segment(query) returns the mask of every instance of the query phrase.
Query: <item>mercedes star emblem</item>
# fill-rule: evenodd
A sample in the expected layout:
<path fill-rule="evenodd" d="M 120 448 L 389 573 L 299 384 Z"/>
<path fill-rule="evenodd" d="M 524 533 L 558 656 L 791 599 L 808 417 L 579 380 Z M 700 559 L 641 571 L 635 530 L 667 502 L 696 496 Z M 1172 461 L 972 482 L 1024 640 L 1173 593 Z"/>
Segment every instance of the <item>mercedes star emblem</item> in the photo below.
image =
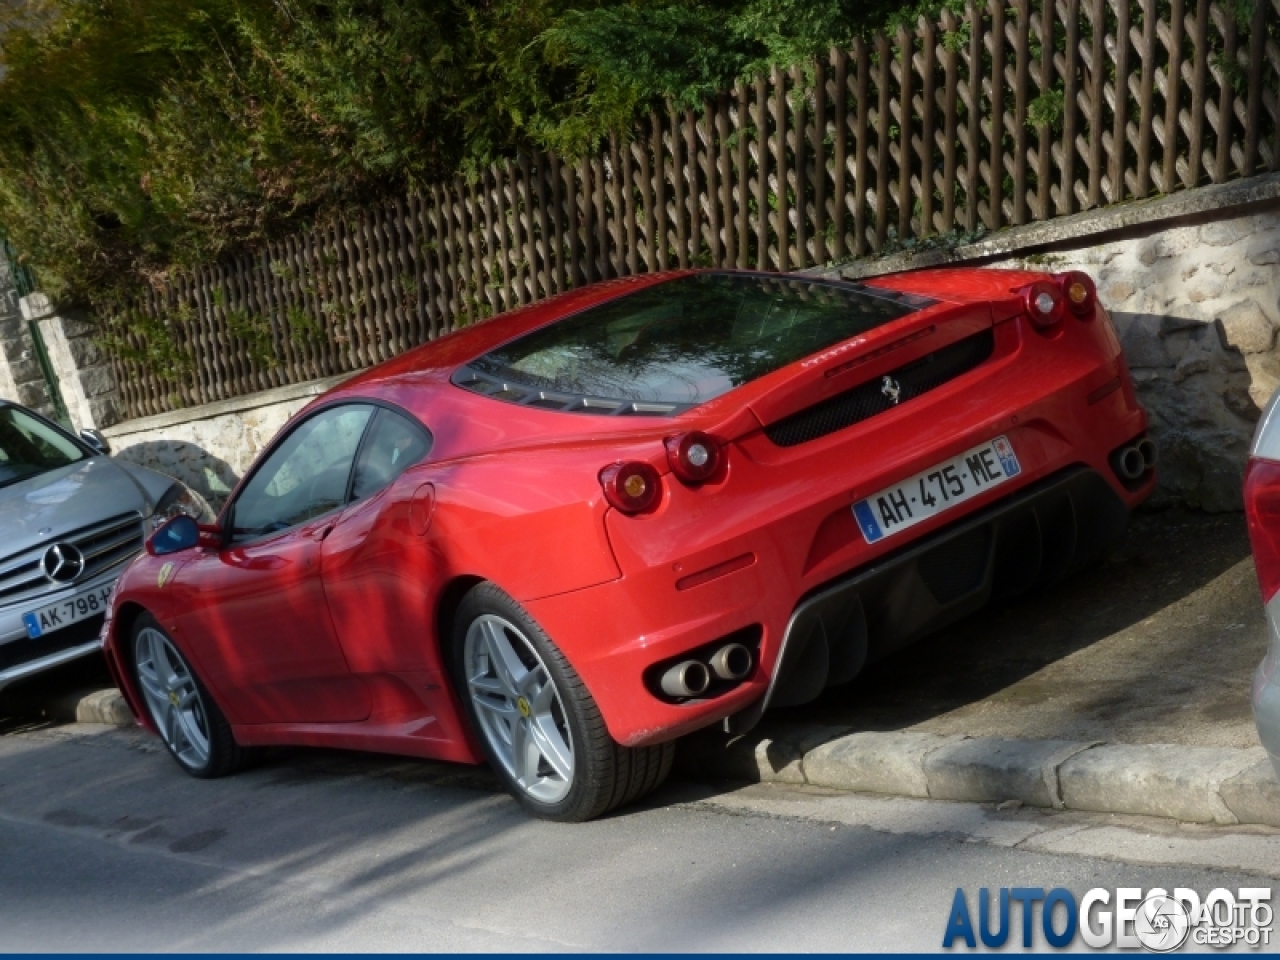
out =
<path fill-rule="evenodd" d="M 66 543 L 57 543 L 47 549 L 41 561 L 43 571 L 48 579 L 56 583 L 71 583 L 84 572 L 85 562 L 83 555 L 76 546 Z"/>

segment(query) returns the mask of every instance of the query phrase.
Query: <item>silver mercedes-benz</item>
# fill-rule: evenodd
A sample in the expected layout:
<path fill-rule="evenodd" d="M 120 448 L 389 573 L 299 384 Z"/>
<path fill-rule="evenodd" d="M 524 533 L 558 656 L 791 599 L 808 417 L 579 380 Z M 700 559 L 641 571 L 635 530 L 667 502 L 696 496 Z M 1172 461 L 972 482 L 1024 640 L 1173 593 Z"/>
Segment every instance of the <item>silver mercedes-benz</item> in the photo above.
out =
<path fill-rule="evenodd" d="M 142 549 L 145 536 L 166 519 L 181 512 L 205 522 L 213 520 L 208 506 L 200 496 L 167 476 L 112 458 L 106 442 L 97 431 L 84 431 L 78 438 L 24 407 L 0 399 L 0 687 L 99 650 L 98 636 L 111 589 L 127 563 Z"/>

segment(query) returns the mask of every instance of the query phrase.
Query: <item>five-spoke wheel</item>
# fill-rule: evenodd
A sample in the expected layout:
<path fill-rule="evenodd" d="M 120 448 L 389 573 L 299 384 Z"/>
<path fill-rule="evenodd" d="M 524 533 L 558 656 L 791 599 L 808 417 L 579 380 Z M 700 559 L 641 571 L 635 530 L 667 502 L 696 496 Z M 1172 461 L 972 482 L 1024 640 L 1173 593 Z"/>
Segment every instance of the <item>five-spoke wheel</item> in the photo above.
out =
<path fill-rule="evenodd" d="M 563 704 L 550 674 L 529 639 L 514 624 L 500 616 L 485 614 L 474 619 L 467 629 L 464 656 L 468 687 L 481 730 L 506 773 L 531 798 L 550 805 L 559 802 L 569 793 L 574 777 L 574 755 Z"/>
<path fill-rule="evenodd" d="M 185 661 L 164 635 L 156 628 L 148 627 L 139 631 L 135 639 L 135 658 L 139 682 L 150 713 L 163 739 L 174 755 L 185 766 L 198 768 L 207 765 L 209 754 L 208 721 L 196 687 Z"/>
<path fill-rule="evenodd" d="M 229 725 L 181 653 L 153 617 L 144 613 L 133 626 L 134 673 L 152 721 L 171 754 L 183 769 L 197 777 L 212 777 L 231 772 L 240 763 L 241 753 L 232 736 Z"/>
<path fill-rule="evenodd" d="M 566 657 L 522 607 L 492 583 L 481 583 L 462 599 L 454 620 L 452 662 L 456 685 L 490 763 L 525 809 L 543 818 L 570 821 L 587 820 L 630 802 L 658 786 L 668 773 L 675 753 L 673 743 L 628 749 L 612 740 L 594 699 Z"/>

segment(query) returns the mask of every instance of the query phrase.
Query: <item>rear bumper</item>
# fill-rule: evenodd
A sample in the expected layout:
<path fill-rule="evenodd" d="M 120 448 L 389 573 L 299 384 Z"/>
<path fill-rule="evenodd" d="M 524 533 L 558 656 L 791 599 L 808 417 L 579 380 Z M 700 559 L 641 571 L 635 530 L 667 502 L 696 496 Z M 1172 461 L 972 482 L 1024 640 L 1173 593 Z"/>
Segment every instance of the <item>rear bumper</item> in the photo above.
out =
<path fill-rule="evenodd" d="M 529 611 L 568 656 L 597 700 L 614 740 L 630 746 L 662 742 L 727 719 L 735 732 L 751 728 L 767 707 L 806 702 L 829 685 L 851 680 L 864 663 L 889 653 L 999 597 L 1007 597 L 1056 580 L 1101 556 L 1123 533 L 1129 516 L 1129 505 L 1099 473 L 1078 463 L 1055 473 L 807 592 L 794 589 L 783 554 L 768 549 L 767 537 L 758 536 L 752 564 L 694 589 L 658 591 L 627 579 L 525 604 Z M 655 664 L 754 625 L 762 628 L 759 663 L 743 683 L 720 696 L 681 703 L 662 702 L 645 686 L 644 674 Z"/>
<path fill-rule="evenodd" d="M 787 624 L 767 693 L 747 709 L 729 719 L 728 728 L 738 734 L 753 728 L 767 708 L 802 704 L 815 698 L 828 686 L 851 681 L 867 662 L 883 657 L 985 605 L 989 600 L 1010 598 L 1058 580 L 1102 558 L 1126 529 L 1130 509 L 1101 476 L 1086 467 L 1071 467 L 811 593 L 797 605 Z"/>

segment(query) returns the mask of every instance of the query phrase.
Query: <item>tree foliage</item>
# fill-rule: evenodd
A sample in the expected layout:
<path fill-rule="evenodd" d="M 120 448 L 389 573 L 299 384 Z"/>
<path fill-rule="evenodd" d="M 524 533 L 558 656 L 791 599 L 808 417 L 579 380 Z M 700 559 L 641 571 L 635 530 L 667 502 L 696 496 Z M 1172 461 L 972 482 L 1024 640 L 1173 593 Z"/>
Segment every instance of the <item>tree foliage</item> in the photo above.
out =
<path fill-rule="evenodd" d="M 0 224 L 55 297 L 103 296 L 164 275 L 173 266 L 205 262 L 227 249 L 282 233 L 355 204 L 479 167 L 524 145 L 551 148 L 571 156 L 591 149 L 609 130 L 627 130 L 635 117 L 666 97 L 686 106 L 767 65 L 799 63 L 902 7 L 887 0 L 418 0 L 62 0 L 49 7 L 8 7 L 0 41 Z"/>

